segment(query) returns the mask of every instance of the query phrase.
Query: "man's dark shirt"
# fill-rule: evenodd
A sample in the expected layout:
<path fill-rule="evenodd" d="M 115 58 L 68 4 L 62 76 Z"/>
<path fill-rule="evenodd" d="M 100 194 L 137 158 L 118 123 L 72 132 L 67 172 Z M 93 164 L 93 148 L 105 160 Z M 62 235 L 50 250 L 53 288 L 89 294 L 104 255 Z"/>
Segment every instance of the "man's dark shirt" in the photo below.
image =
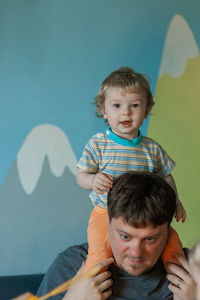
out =
<path fill-rule="evenodd" d="M 112 288 L 112 295 L 108 300 L 125 300 L 129 299 L 133 300 L 162 299 L 173 299 L 173 294 L 169 291 L 168 286 L 169 282 L 166 278 L 166 273 L 163 264 L 160 258 L 152 269 L 142 275 L 136 277 L 127 274 L 112 264 L 109 269 L 112 274 L 113 283 Z M 73 277 L 82 265 L 82 262 L 86 260 L 87 254 L 88 244 L 81 244 L 83 245 L 75 246 L 71 247 L 59 254 L 47 272 L 42 282 L 38 291 L 37 296 L 41 296 L 46 293 L 53 289 L 65 281 Z M 65 293 L 63 293 L 58 295 L 51 298 L 53 300 L 61 300 Z"/>

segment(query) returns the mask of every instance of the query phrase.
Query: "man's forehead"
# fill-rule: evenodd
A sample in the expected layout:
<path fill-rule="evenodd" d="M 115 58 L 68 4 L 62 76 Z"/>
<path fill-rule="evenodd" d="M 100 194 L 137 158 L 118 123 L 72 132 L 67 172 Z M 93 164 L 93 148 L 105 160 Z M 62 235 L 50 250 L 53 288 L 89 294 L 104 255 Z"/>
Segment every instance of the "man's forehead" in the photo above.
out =
<path fill-rule="evenodd" d="M 167 227 L 168 229 L 168 224 L 166 223 L 162 224 L 164 225 L 153 226 L 150 224 L 146 226 L 136 227 L 124 221 L 123 217 L 118 217 L 120 218 L 112 218 L 111 222 L 110 223 L 111 228 L 112 228 L 119 232 L 123 232 L 132 235 L 138 235 L 142 237 L 155 235 L 157 234 L 161 234 L 164 232 L 166 232 Z"/>

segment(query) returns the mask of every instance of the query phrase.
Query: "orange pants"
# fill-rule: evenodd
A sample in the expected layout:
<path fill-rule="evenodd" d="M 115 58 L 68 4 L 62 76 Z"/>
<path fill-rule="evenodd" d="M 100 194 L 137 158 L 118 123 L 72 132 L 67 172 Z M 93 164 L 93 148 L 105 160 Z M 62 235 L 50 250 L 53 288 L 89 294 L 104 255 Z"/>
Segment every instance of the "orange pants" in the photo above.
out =
<path fill-rule="evenodd" d="M 102 208 L 98 206 L 95 206 L 92 211 L 89 221 L 87 232 L 89 245 L 88 254 L 85 267 L 85 271 L 89 270 L 90 268 L 94 266 L 101 261 L 109 257 L 113 256 L 108 237 L 108 227 L 109 221 L 107 209 Z M 175 256 L 174 258 L 173 252 L 177 252 L 185 255 L 182 249 L 182 245 L 177 233 L 171 226 L 169 230 L 168 240 L 165 248 L 161 256 L 166 269 L 167 271 L 167 266 L 166 266 L 168 262 L 176 262 Z"/>

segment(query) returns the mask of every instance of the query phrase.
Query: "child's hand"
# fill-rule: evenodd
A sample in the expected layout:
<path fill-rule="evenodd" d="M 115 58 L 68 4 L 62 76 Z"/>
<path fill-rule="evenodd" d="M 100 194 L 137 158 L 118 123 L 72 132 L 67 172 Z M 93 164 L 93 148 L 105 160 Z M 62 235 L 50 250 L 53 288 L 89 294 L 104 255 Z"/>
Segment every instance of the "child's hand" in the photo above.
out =
<path fill-rule="evenodd" d="M 177 222 L 179 222 L 182 218 L 182 222 L 184 223 L 186 218 L 186 212 L 180 200 L 178 198 L 177 200 L 177 206 L 175 216 Z"/>
<path fill-rule="evenodd" d="M 113 179 L 112 176 L 106 174 L 101 172 L 98 172 L 94 177 L 92 185 L 92 188 L 94 192 L 102 194 L 103 193 L 106 191 L 110 190 L 110 187 L 111 189 L 113 183 Z"/>

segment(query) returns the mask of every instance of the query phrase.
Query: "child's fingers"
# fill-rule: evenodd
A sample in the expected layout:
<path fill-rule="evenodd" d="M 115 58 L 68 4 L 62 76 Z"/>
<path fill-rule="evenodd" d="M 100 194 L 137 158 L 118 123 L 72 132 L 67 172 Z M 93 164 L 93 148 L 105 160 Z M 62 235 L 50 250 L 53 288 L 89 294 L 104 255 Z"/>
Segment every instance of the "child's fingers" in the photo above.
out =
<path fill-rule="evenodd" d="M 182 218 L 182 223 L 184 223 L 186 218 L 186 216 L 184 214 Z"/>
<path fill-rule="evenodd" d="M 96 181 L 97 183 L 105 187 L 109 188 L 111 187 L 113 182 L 112 183 L 112 179 L 111 181 L 110 178 L 106 176 L 106 175 L 102 173 L 101 176 L 98 177 Z"/>
<path fill-rule="evenodd" d="M 113 182 L 113 177 L 111 175 L 107 174 L 106 175 L 110 180 L 111 181 Z"/>
<path fill-rule="evenodd" d="M 107 183 L 112 184 L 113 180 L 113 179 L 110 175 L 102 173 L 103 174 L 103 178 Z"/>
<path fill-rule="evenodd" d="M 186 218 L 186 213 L 184 209 L 183 208 L 181 212 L 179 212 L 179 220 L 182 220 L 182 223 L 184 223 Z"/>
<path fill-rule="evenodd" d="M 104 172 L 100 172 L 96 174 L 99 174 L 97 175 L 98 177 L 103 179 L 108 182 L 112 182 L 113 180 L 112 176 L 108 174 L 102 173 Z"/>
<path fill-rule="evenodd" d="M 179 222 L 181 218 L 181 216 L 177 210 L 175 216 L 177 222 Z"/>
<path fill-rule="evenodd" d="M 93 182 L 93 190 L 94 192 L 102 194 L 103 193 L 106 191 L 109 191 L 112 186 L 113 182 L 112 177 L 109 175 L 107 175 L 101 172 L 100 172 L 98 173 L 97 173 Z"/>
<path fill-rule="evenodd" d="M 96 182 L 93 187 L 93 190 L 94 192 L 102 194 L 103 193 L 106 191 L 109 191 L 111 187 L 110 185 L 104 183 L 104 182 L 102 183 Z"/>
<path fill-rule="evenodd" d="M 177 209 L 175 214 L 175 218 L 178 223 L 182 218 L 182 220 L 183 224 L 184 223 L 186 218 L 186 212 L 183 206 L 181 205 L 183 204 L 181 204 L 177 206 Z"/>
<path fill-rule="evenodd" d="M 104 180 L 100 180 L 96 183 L 96 187 L 100 189 L 101 190 L 105 190 L 103 191 L 108 190 L 109 190 L 111 186 L 110 183 L 103 181 Z"/>
<path fill-rule="evenodd" d="M 94 186 L 93 191 L 98 194 L 102 194 L 107 190 L 105 188 L 103 189 L 104 188 L 100 189 L 96 187 L 95 188 Z"/>

